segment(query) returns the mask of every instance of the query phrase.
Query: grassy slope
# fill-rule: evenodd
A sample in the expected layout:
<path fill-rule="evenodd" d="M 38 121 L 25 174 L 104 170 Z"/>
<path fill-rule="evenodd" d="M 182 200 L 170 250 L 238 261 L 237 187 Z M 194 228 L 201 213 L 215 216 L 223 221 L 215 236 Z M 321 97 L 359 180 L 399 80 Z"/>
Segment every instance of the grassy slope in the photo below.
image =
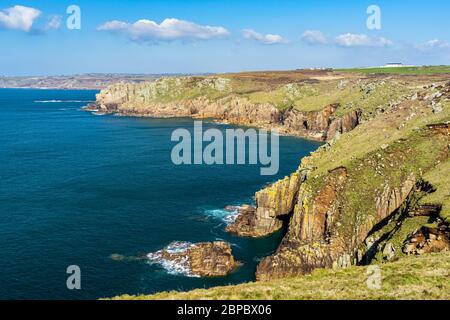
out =
<path fill-rule="evenodd" d="M 367 98 L 360 84 L 354 82 L 346 84 L 342 88 L 338 88 L 340 80 L 329 80 L 318 83 L 312 84 L 301 84 L 291 85 L 295 88 L 289 90 L 290 87 L 283 86 L 271 91 L 259 91 L 245 96 L 253 103 L 272 103 L 280 109 L 292 106 L 301 111 L 307 112 L 320 110 L 327 105 L 334 103 L 339 103 L 342 107 L 338 110 L 338 114 L 342 115 L 354 109 L 364 109 L 369 114 L 374 111 L 378 107 L 396 101 L 399 97 L 412 91 L 412 89 L 396 81 L 388 81 L 380 83 Z"/>
<path fill-rule="evenodd" d="M 354 212 L 362 217 L 376 212 L 373 196 L 377 191 L 382 191 L 386 183 L 392 186 L 399 186 L 410 173 L 414 173 L 416 177 L 420 177 L 423 173 L 427 173 L 435 167 L 444 155 L 443 151 L 448 145 L 449 141 L 447 137 L 439 136 L 433 136 L 425 127 L 429 124 L 450 121 L 450 105 L 446 106 L 444 112 L 437 114 L 433 114 L 429 107 L 405 104 L 403 109 L 392 115 L 382 115 L 363 124 L 337 141 L 330 150 L 316 152 L 306 160 L 314 168 L 310 175 L 311 179 L 305 182 L 313 193 L 320 189 L 326 178 L 328 171 L 341 166 L 347 168 L 350 180 L 345 190 L 344 200 L 344 212 Z M 436 183 L 439 176 L 441 185 L 445 185 L 448 174 L 436 175 Z M 435 195 L 437 201 L 444 201 L 441 193 Z M 348 226 L 352 225 L 354 221 L 348 221 Z M 441 187 L 439 192 L 447 192 Z M 416 114 L 410 119 L 411 114 Z"/>
<path fill-rule="evenodd" d="M 410 93 L 415 89 L 414 85 L 408 86 L 402 81 L 388 79 L 377 84 L 370 95 L 366 94 L 363 88 L 366 81 L 351 80 L 341 84 L 342 77 L 335 74 L 320 77 L 280 76 L 257 78 L 251 78 L 241 75 L 232 75 L 201 77 L 165 78 L 151 84 L 155 87 L 150 102 L 163 103 L 178 101 L 184 101 L 201 97 L 205 97 L 213 101 L 228 97 L 238 97 L 249 100 L 252 104 L 270 104 L 282 110 L 291 107 L 305 112 L 322 110 L 325 106 L 334 103 L 340 103 L 342 107 L 338 110 L 337 114 L 342 115 L 354 109 L 364 109 L 369 116 L 376 108 L 394 102 L 403 95 Z M 215 85 L 216 81 L 223 82 L 223 87 Z M 316 79 L 325 79 L 320 81 Z"/>
<path fill-rule="evenodd" d="M 420 200 L 421 204 L 442 204 L 442 209 L 440 213 L 441 217 L 449 223 L 450 223 L 450 185 L 449 181 L 450 163 L 450 159 L 447 159 L 425 175 L 424 179 L 429 182 L 437 189 L 435 192 L 428 195 Z"/>
<path fill-rule="evenodd" d="M 433 114 L 430 108 L 420 108 L 413 106 L 405 107 L 404 113 L 397 113 L 395 117 L 383 116 L 368 121 L 351 132 L 344 135 L 333 146 L 328 152 L 314 155 L 314 163 L 317 168 L 315 174 L 323 174 L 336 167 L 341 166 L 349 167 L 355 159 L 361 159 L 366 155 L 377 151 L 382 152 L 381 148 L 383 145 L 392 146 L 402 143 L 402 139 L 413 136 L 429 124 L 450 121 L 450 104 L 446 104 L 443 112 L 438 114 Z M 412 113 L 415 117 L 410 117 Z"/>
<path fill-rule="evenodd" d="M 166 292 L 153 295 L 127 296 L 116 297 L 115 299 L 284 299 L 401 299 L 450 299 L 450 252 L 445 253 L 431 254 L 418 257 L 408 257 L 394 262 L 381 265 L 382 285 L 380 290 L 369 289 L 366 284 L 368 276 L 367 267 L 352 267 L 338 271 L 320 269 L 307 276 L 268 282 L 259 282 L 223 287 L 219 287 L 208 289 L 200 289 L 189 292 Z"/>

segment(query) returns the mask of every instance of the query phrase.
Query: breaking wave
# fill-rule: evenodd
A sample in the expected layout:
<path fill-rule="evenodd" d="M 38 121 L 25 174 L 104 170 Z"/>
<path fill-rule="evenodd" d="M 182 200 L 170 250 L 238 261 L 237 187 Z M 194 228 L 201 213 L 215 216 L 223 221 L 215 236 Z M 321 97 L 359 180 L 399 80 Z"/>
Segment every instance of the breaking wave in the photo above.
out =
<path fill-rule="evenodd" d="M 205 210 L 205 214 L 213 218 L 221 220 L 227 224 L 231 224 L 231 223 L 235 222 L 236 219 L 238 215 L 238 212 L 239 208 L 237 207 L 233 207 L 230 209 L 209 209 Z"/>
<path fill-rule="evenodd" d="M 93 101 L 83 100 L 36 100 L 35 103 L 86 103 L 91 102 Z"/>
<path fill-rule="evenodd" d="M 193 274 L 189 266 L 188 259 L 187 257 L 181 257 L 174 260 L 168 260 L 163 257 L 163 253 L 166 252 L 172 254 L 182 253 L 190 248 L 195 245 L 193 243 L 176 241 L 171 243 L 167 246 L 161 250 L 152 253 L 146 254 L 150 264 L 155 264 L 159 265 L 167 271 L 167 273 L 174 275 L 183 275 L 189 277 L 199 277 L 197 274 Z"/>

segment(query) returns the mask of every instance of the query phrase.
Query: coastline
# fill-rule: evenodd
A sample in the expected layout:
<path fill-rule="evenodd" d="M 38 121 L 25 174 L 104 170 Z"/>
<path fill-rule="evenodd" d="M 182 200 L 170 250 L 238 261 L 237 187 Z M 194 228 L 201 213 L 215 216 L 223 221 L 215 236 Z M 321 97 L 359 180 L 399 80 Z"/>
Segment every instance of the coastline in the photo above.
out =
<path fill-rule="evenodd" d="M 263 259 L 257 267 L 256 280 L 269 281 L 308 274 L 319 268 L 341 269 L 353 265 L 368 264 L 382 254 L 391 262 L 394 256 L 386 250 L 394 244 L 376 239 L 380 244 L 375 250 L 369 241 L 369 237 L 380 224 L 389 229 L 391 219 L 401 210 L 416 210 L 408 205 L 412 197 L 420 197 L 414 190 L 419 189 L 423 167 L 418 167 L 414 159 L 424 157 L 424 150 L 419 146 L 429 139 L 433 141 L 436 151 L 426 156 L 432 159 L 425 170 L 433 170 L 433 161 L 448 161 L 446 125 L 438 134 L 429 130 L 447 116 L 441 105 L 450 98 L 450 84 L 444 76 L 442 82 L 429 84 L 419 88 L 413 84 L 409 87 L 389 77 L 374 79 L 339 81 L 335 90 L 345 90 L 350 81 L 358 88 L 363 101 L 367 101 L 381 89 L 394 91 L 396 95 L 382 104 L 340 113 L 343 104 L 331 104 L 314 111 L 303 112 L 292 108 L 280 110 L 269 104 L 253 104 L 226 91 L 223 86 L 228 80 L 220 78 L 197 80 L 202 86 L 209 85 L 211 90 L 219 85 L 226 95 L 215 100 L 205 96 L 188 100 L 160 102 L 151 100 L 166 94 L 166 89 L 181 92 L 194 89 L 185 86 L 184 82 L 194 85 L 191 80 L 176 79 L 174 83 L 163 80 L 150 84 L 128 85 L 116 85 L 102 91 L 97 96 L 95 107 L 104 112 L 129 116 L 212 118 L 237 125 L 251 124 L 260 128 L 275 128 L 280 124 L 290 126 L 284 134 L 327 142 L 308 157 L 303 158 L 299 167 L 293 174 L 266 187 L 255 194 L 256 205 L 240 211 L 236 221 L 226 230 L 238 236 L 259 238 L 269 235 L 282 228 L 282 221 L 288 221 L 287 231 L 274 254 Z M 402 164 L 408 168 L 399 176 L 393 159 L 387 164 L 377 164 L 391 154 L 410 149 L 411 145 L 419 144 L 412 159 L 401 158 Z M 444 212 L 440 216 L 433 213 L 432 218 L 438 221 L 440 228 L 447 228 L 445 222 L 439 222 L 448 213 Z M 360 221 L 342 223 L 354 215 L 361 215 Z M 374 175 L 381 177 L 367 183 L 364 176 Z M 361 145 L 362 141 L 364 146 L 352 149 L 352 144 Z M 379 183 L 384 187 L 384 191 L 373 185 Z M 405 249 L 395 248 L 398 256 Z M 363 192 L 351 197 L 353 190 Z M 417 133 L 408 131 L 418 126 Z M 423 116 L 416 119 L 418 111 Z M 360 170 L 369 171 L 361 175 Z M 399 219 L 398 224 L 407 223 Z M 381 233 L 380 240 L 386 236 Z"/>
<path fill-rule="evenodd" d="M 345 108 L 338 103 L 326 105 L 313 111 L 304 112 L 292 107 L 281 109 L 269 103 L 254 103 L 246 99 L 232 94 L 221 87 L 228 81 L 222 78 L 214 79 L 205 79 L 208 86 L 220 86 L 219 92 L 223 92 L 224 96 L 213 100 L 206 96 L 199 96 L 185 100 L 161 102 L 152 100 L 147 95 L 154 90 L 161 90 L 160 87 L 169 92 L 182 90 L 191 90 L 189 83 L 187 89 L 183 85 L 172 81 L 192 81 L 189 79 L 163 78 L 151 83 L 142 83 L 138 85 L 128 84 L 118 84 L 101 91 L 97 96 L 97 101 L 93 104 L 84 108 L 88 111 L 93 110 L 104 113 L 109 113 L 126 116 L 165 118 L 180 117 L 190 117 L 196 119 L 206 119 L 211 118 L 221 122 L 271 130 L 276 129 L 280 134 L 307 138 L 312 140 L 330 142 L 338 136 L 355 128 L 361 122 L 361 111 L 357 109 L 340 112 Z"/>
<path fill-rule="evenodd" d="M 422 239 L 431 244 L 425 250 L 435 250 L 446 246 L 446 242 L 437 242 L 433 239 L 446 239 L 448 213 L 442 181 L 448 174 L 445 166 L 448 162 L 448 119 L 449 81 L 444 80 L 419 86 L 413 82 L 414 91 L 406 95 L 402 92 L 376 109 L 362 109 L 361 120 L 352 130 L 338 134 L 337 138 L 327 141 L 310 155 L 305 157 L 294 173 L 264 187 L 255 194 L 255 201 L 252 207 L 233 202 L 237 206 L 241 205 L 229 239 L 266 238 L 284 226 L 283 233 L 278 233 L 272 242 L 278 249 L 258 258 L 256 273 L 251 274 L 259 281 L 272 283 L 278 279 L 303 277 L 317 269 L 338 269 L 400 259 L 412 252 L 422 256 L 424 249 L 414 247 L 414 243 L 422 243 Z M 214 101 L 213 108 L 208 110 L 211 100 L 199 98 L 195 102 L 141 103 L 120 102 L 91 104 L 83 110 L 95 112 L 94 107 L 119 117 L 165 119 L 204 119 L 209 122 L 256 128 L 277 126 L 266 111 L 275 109 L 266 105 L 245 105 L 243 109 L 235 107 L 233 103 L 243 106 L 239 98 L 231 98 L 232 106 L 224 109 Z M 377 89 L 362 90 L 363 102 L 377 94 Z M 297 137 L 312 141 L 317 141 L 290 131 L 282 135 Z M 286 110 L 293 112 L 289 108 L 274 114 L 286 120 Z M 433 184 L 434 193 L 421 189 L 428 183 Z M 166 114 L 175 106 L 181 106 L 176 114 L 170 116 Z M 318 115 L 322 110 L 301 112 L 303 118 L 309 113 Z M 127 85 L 129 92 L 146 85 Z M 424 223 L 424 218 L 433 221 L 432 225 Z M 193 242 L 212 240 L 207 237 Z M 392 225 L 401 226 L 396 232 Z M 206 117 L 212 113 L 220 117 Z M 345 103 L 336 108 L 338 113 Z M 134 99 L 132 94 L 126 99 Z M 141 92 L 135 91 L 138 98 Z M 180 239 L 171 237 L 170 241 Z M 251 113 L 256 108 L 259 112 Z M 354 220 L 355 215 L 361 220 Z"/>
<path fill-rule="evenodd" d="M 324 139 L 316 138 L 312 137 L 293 132 L 287 132 L 282 130 L 278 127 L 259 125 L 255 125 L 243 123 L 228 121 L 223 121 L 223 119 L 209 117 L 185 116 L 158 116 L 142 114 L 119 113 L 109 112 L 111 113 L 105 112 L 106 113 L 96 114 L 100 110 L 95 108 L 91 109 L 87 106 L 80 108 L 87 112 L 91 112 L 97 115 L 111 115 L 119 117 L 149 118 L 152 119 L 183 119 L 202 120 L 208 122 L 215 123 L 219 125 L 232 125 L 237 126 L 241 128 L 246 128 L 261 129 L 269 131 L 278 130 L 279 136 L 299 138 L 315 142 L 327 143 L 322 140 Z"/>

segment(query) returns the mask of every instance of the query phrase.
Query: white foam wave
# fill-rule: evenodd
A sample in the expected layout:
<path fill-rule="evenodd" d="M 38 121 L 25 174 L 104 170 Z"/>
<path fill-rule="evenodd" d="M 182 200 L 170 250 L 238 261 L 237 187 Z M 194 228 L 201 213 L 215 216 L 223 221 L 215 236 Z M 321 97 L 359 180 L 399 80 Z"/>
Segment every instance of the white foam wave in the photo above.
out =
<path fill-rule="evenodd" d="M 33 102 L 38 103 L 86 103 L 91 102 L 93 101 L 81 100 L 38 100 Z"/>
<path fill-rule="evenodd" d="M 220 219 L 221 220 L 227 224 L 230 224 L 234 222 L 238 216 L 238 207 L 234 207 L 233 210 L 221 209 L 209 209 L 204 211 L 207 215 L 216 219 Z"/>
<path fill-rule="evenodd" d="M 194 246 L 195 245 L 189 242 L 175 241 L 171 243 L 166 247 L 165 246 L 165 251 L 172 254 L 181 253 L 185 252 L 186 251 L 190 248 Z"/>
<path fill-rule="evenodd" d="M 183 275 L 189 277 L 199 277 L 197 274 L 193 274 L 189 266 L 188 259 L 187 257 L 180 257 L 175 260 L 169 260 L 163 258 L 163 251 L 172 254 L 182 253 L 190 248 L 195 245 L 193 243 L 176 241 L 171 243 L 163 249 L 155 252 L 147 254 L 148 259 L 150 264 L 157 264 L 164 268 L 169 274 L 178 275 Z"/>

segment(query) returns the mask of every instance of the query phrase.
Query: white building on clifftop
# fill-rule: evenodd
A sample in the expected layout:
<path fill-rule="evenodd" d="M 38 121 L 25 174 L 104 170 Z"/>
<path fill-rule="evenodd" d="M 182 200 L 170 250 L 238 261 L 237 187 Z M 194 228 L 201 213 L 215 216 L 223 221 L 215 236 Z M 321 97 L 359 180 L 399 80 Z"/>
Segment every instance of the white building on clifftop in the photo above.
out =
<path fill-rule="evenodd" d="M 396 63 L 388 63 L 381 67 L 384 68 L 391 68 L 408 67 L 415 67 L 412 65 L 405 65 L 402 63 L 394 62 Z"/>

